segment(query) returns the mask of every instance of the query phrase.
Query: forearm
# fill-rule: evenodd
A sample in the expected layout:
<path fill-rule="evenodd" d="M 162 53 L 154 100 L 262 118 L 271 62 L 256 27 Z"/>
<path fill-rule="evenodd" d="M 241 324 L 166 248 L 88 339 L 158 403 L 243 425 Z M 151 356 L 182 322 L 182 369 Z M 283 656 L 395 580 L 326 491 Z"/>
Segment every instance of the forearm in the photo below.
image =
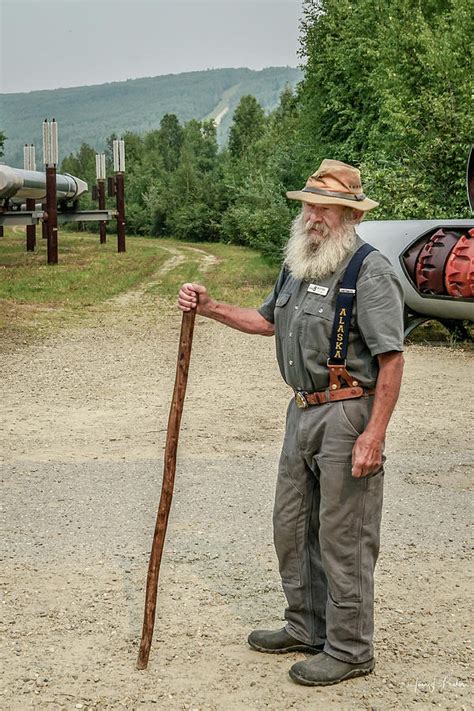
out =
<path fill-rule="evenodd" d="M 256 309 L 239 307 L 210 299 L 208 302 L 202 305 L 198 303 L 197 310 L 198 314 L 205 316 L 235 329 L 246 333 L 270 336 L 274 335 L 274 328 L 273 324 L 266 320 Z"/>
<path fill-rule="evenodd" d="M 396 352 L 383 354 L 379 358 L 379 372 L 377 380 L 373 407 L 369 421 L 365 431 L 368 434 L 379 440 L 384 440 L 387 428 L 399 396 L 404 364 L 403 354 Z"/>

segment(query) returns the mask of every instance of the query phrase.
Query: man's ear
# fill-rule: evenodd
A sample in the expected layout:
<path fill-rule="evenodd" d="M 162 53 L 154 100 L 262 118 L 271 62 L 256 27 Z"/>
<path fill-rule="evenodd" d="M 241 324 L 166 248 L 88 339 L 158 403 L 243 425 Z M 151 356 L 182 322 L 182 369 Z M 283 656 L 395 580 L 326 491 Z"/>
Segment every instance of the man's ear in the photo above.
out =
<path fill-rule="evenodd" d="M 359 224 L 363 220 L 365 213 L 362 211 L 356 209 L 352 209 L 352 220 L 353 224 Z"/>

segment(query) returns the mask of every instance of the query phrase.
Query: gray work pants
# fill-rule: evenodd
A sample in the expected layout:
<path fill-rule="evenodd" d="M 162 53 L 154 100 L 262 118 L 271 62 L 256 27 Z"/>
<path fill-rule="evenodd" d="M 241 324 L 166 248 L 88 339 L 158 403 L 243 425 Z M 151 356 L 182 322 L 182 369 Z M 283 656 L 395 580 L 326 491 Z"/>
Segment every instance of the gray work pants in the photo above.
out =
<path fill-rule="evenodd" d="M 284 590 L 288 604 L 285 614 L 287 631 L 301 641 L 310 645 L 324 644 L 327 653 L 341 660 L 357 664 L 373 658 L 373 621 L 374 589 L 373 576 L 379 548 L 383 490 L 383 469 L 368 477 L 356 479 L 351 474 L 351 456 L 354 442 L 367 425 L 373 401 L 373 396 L 331 403 L 302 410 L 292 400 L 288 408 L 285 437 L 279 467 L 274 510 L 274 538 Z"/>

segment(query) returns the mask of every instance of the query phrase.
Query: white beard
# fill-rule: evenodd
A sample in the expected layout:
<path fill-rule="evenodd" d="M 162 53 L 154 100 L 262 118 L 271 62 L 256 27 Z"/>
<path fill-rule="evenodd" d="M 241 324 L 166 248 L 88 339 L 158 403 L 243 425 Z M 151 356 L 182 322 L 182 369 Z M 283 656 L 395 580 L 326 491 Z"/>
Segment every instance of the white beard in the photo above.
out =
<path fill-rule="evenodd" d="M 309 229 L 310 223 L 305 224 L 302 211 L 291 224 L 290 237 L 285 247 L 285 263 L 294 278 L 304 280 L 317 280 L 322 279 L 334 273 L 347 256 L 355 249 L 356 241 L 356 233 L 352 224 L 346 224 L 336 230 L 329 230 L 326 226 L 320 224 L 316 228 L 320 234 L 311 233 Z"/>

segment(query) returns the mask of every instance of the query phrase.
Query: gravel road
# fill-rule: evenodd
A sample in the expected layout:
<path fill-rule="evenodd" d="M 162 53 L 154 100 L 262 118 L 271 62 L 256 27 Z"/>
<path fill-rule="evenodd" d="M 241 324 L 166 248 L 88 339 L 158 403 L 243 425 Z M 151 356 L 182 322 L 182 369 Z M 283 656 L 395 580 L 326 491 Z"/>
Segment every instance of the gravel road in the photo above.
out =
<path fill-rule="evenodd" d="M 147 563 L 159 495 L 167 417 L 173 384 L 180 319 L 173 307 L 142 290 L 90 310 L 76 326 L 24 346 L 4 344 L 2 355 L 2 496 L 4 521 L 1 547 L 4 573 L 1 709 L 40 709 L 287 710 L 472 708 L 473 688 L 469 675 L 469 587 L 469 530 L 472 497 L 470 437 L 472 414 L 467 384 L 472 381 L 472 353 L 446 347 L 409 346 L 403 390 L 389 435 L 382 549 L 377 572 L 376 609 L 376 673 L 323 690 L 300 687 L 289 680 L 287 669 L 304 655 L 268 656 L 251 651 L 244 640 L 254 626 L 280 627 L 284 605 L 272 543 L 271 512 L 277 462 L 289 392 L 278 376 L 271 339 L 247 336 L 198 318 L 181 436 L 175 492 L 161 574 L 154 639 L 148 671 L 135 670 L 142 620 Z"/>

